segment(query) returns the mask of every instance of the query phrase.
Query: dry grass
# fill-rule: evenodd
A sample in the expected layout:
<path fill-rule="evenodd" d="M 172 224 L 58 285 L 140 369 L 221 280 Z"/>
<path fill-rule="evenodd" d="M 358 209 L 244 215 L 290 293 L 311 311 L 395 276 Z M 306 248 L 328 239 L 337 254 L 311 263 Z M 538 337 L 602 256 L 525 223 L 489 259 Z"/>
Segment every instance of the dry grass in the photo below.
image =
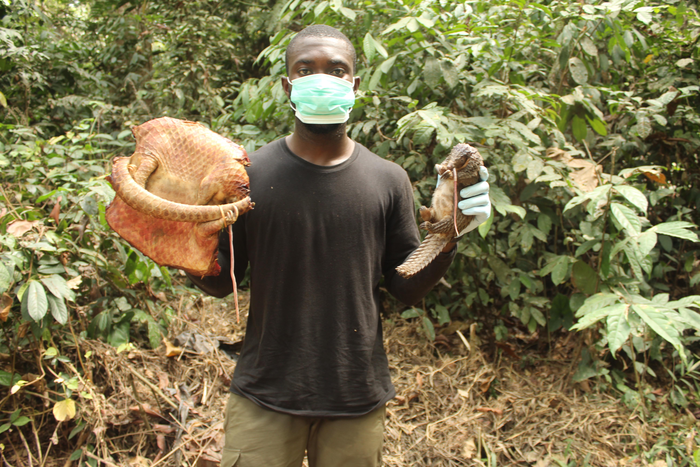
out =
<path fill-rule="evenodd" d="M 603 394 L 586 393 L 570 384 L 571 364 L 567 359 L 568 341 L 559 354 L 520 370 L 518 359 L 507 358 L 503 352 L 484 352 L 473 327 L 462 326 L 466 337 L 458 331 L 459 326 L 444 330 L 434 343 L 427 342 L 417 324 L 399 319 L 385 323 L 385 343 L 398 396 L 388 404 L 384 457 L 386 466 L 491 466 L 530 465 L 540 467 L 586 461 L 593 466 L 632 465 L 621 461 L 637 448 L 648 450 L 650 439 L 647 426 L 615 399 Z M 154 466 L 209 465 L 218 459 L 223 443 L 222 420 L 229 382 L 235 363 L 219 349 L 206 353 L 186 351 L 167 357 L 163 346 L 155 351 L 138 349 L 117 353 L 115 349 L 98 341 L 81 341 L 79 352 L 93 351 L 91 359 L 84 359 L 79 414 L 88 426 L 69 443 L 65 441 L 75 422 L 48 424 L 33 430 L 16 430 L 5 435 L 3 459 L 10 466 L 79 465 L 66 459 L 74 449 L 94 447 L 89 455 L 85 448 L 81 459 L 98 458 L 105 465 Z M 182 300 L 171 338 L 185 331 L 198 334 L 213 345 L 218 341 L 231 344 L 241 341 L 243 332 L 228 304 L 214 299 L 191 299 Z M 241 306 L 245 319 L 246 295 L 242 295 Z M 62 441 L 51 449 L 49 438 Z"/>

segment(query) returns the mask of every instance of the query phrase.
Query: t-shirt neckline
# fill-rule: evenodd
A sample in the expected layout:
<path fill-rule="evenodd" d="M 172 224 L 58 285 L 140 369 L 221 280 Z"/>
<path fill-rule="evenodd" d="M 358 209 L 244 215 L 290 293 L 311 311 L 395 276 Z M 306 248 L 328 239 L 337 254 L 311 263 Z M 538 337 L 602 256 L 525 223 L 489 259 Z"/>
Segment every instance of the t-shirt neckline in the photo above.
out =
<path fill-rule="evenodd" d="M 342 170 L 352 164 L 357 158 L 359 154 L 361 145 L 353 140 L 355 146 L 350 157 L 338 164 L 330 166 L 323 166 L 312 163 L 295 154 L 289 147 L 286 142 L 286 137 L 284 137 L 279 140 L 285 155 L 295 162 L 307 168 L 315 171 L 327 173 Z"/>

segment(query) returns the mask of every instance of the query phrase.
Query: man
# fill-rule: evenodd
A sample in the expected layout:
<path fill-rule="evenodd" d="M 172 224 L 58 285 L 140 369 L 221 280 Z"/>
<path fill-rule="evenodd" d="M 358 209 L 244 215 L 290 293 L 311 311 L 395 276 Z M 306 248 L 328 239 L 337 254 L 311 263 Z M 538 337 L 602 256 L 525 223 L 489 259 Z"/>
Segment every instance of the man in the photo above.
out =
<path fill-rule="evenodd" d="M 349 40 L 334 28 L 317 25 L 303 30 L 289 44 L 286 55 L 288 76 L 282 83 L 296 115 L 295 132 L 252 153 L 248 172 L 255 209 L 242 216 L 234 226 L 235 277 L 242 278 L 250 263 L 251 302 L 244 345 L 232 380 L 225 425 L 226 439 L 221 467 L 254 467 L 301 466 L 306 451 L 310 467 L 380 466 L 386 402 L 395 396 L 382 343 L 379 288 L 383 276 L 385 289 L 408 305 L 419 301 L 443 275 L 455 256 L 452 243 L 425 269 L 408 280 L 397 275 L 395 270 L 420 243 L 410 182 L 403 168 L 372 153 L 346 136 L 346 124 L 360 80 L 354 76 L 355 52 Z M 204 292 L 221 297 L 233 291 L 228 274 L 193 280 Z M 479 195 L 464 202 L 479 219 L 472 228 L 489 216 L 488 185 L 484 182 L 475 187 Z M 221 237 L 219 257 L 223 272 L 228 270 L 228 238 Z"/>

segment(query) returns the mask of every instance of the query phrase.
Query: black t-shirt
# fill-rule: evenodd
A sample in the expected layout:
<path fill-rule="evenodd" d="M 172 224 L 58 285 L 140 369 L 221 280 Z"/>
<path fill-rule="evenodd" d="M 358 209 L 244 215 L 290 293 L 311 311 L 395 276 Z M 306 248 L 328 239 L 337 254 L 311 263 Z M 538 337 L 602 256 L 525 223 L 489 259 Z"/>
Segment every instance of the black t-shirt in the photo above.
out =
<path fill-rule="evenodd" d="M 455 254 L 441 254 L 429 267 L 410 279 L 402 279 L 394 270 L 420 244 L 410 180 L 401 167 L 374 154 L 358 143 L 350 159 L 334 166 L 317 166 L 293 154 L 283 138 L 253 153 L 248 171 L 254 208 L 234 223 L 234 253 L 236 276 L 242 278 L 249 262 L 251 298 L 245 341 L 232 380 L 231 391 L 275 411 L 306 416 L 358 416 L 369 412 L 395 396 L 382 341 L 379 286 L 383 275 L 388 291 L 408 305 L 419 301 L 444 274 Z M 219 255 L 223 272 L 228 270 L 228 236 L 222 234 Z"/>

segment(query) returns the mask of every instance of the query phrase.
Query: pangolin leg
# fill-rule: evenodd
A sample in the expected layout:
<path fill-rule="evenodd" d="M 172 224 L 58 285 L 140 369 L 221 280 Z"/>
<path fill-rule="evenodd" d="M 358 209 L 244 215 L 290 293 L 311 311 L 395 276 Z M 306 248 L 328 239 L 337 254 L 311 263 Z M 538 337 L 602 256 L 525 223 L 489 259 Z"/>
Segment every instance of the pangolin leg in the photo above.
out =
<path fill-rule="evenodd" d="M 141 187 L 146 188 L 146 183 L 151 174 L 156 170 L 159 164 L 157 159 L 154 157 L 150 157 L 143 155 L 140 162 L 139 166 L 132 171 L 130 165 L 130 172 L 135 182 Z"/>

